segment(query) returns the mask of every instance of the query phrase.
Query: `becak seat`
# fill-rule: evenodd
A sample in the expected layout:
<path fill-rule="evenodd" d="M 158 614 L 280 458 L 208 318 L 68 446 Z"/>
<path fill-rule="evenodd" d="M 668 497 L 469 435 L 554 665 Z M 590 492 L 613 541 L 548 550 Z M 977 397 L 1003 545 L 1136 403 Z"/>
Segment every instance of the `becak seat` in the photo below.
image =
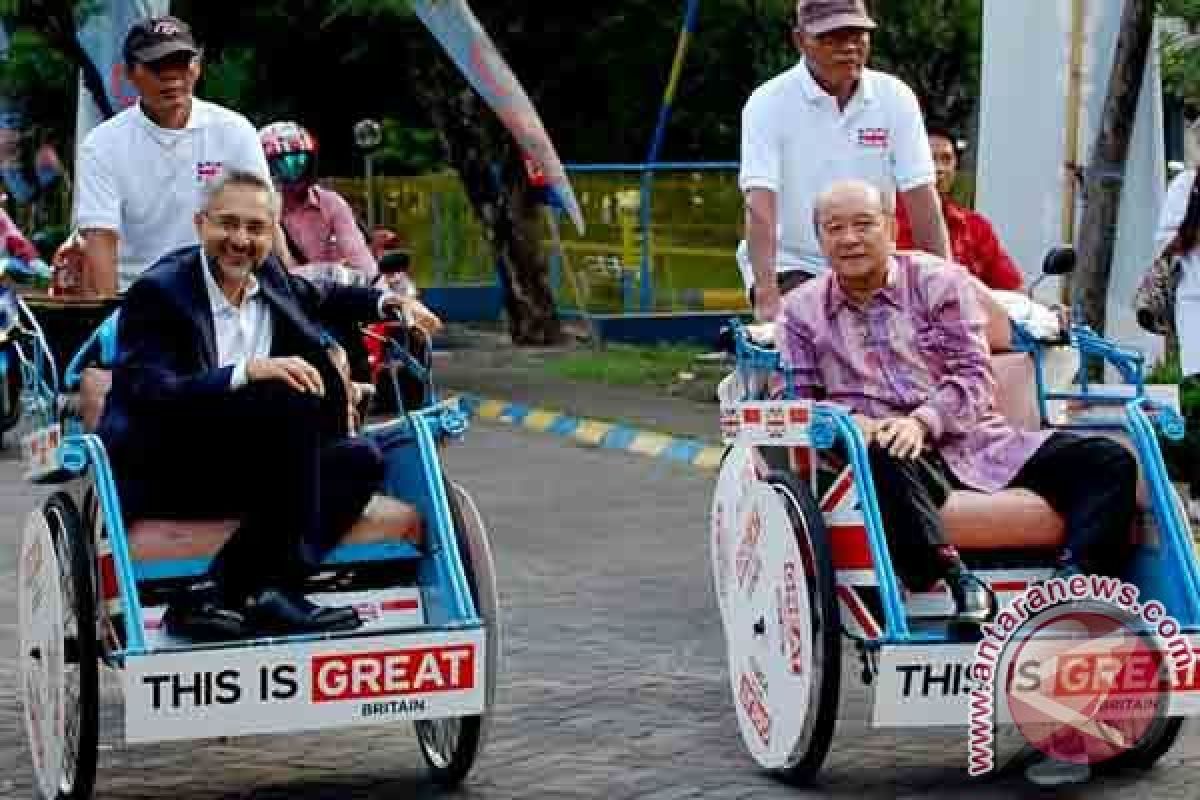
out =
<path fill-rule="evenodd" d="M 127 524 L 127 538 L 132 558 L 140 573 L 162 578 L 199 574 L 241 523 L 237 519 L 213 520 L 138 519 Z M 365 545 L 371 545 L 370 557 L 394 555 L 401 557 L 415 555 L 423 537 L 424 523 L 416 507 L 395 498 L 377 494 L 371 499 L 360 517 L 330 556 L 330 561 L 353 560 L 345 558 L 346 550 Z M 110 370 L 90 366 L 81 373 L 78 406 L 86 432 L 95 432 L 102 415 L 105 399 L 113 381 Z"/>
<path fill-rule="evenodd" d="M 993 494 L 964 490 L 952 491 L 941 513 L 948 540 L 962 551 L 1056 551 L 1066 543 L 1066 529 L 1062 517 L 1039 495 L 1024 489 L 1006 489 Z M 1033 431 L 1041 428 L 1034 360 L 1030 354 L 1012 351 L 1011 321 L 1000 305 L 994 303 L 987 306 L 989 314 L 987 333 L 995 382 L 995 408 L 1016 428 Z M 1139 479 L 1137 492 L 1139 509 L 1149 509 L 1149 495 L 1143 479 Z"/>
<path fill-rule="evenodd" d="M 131 558 L 144 572 L 158 576 L 175 574 L 190 575 L 202 571 L 240 525 L 237 519 L 202 520 L 139 519 L 127 525 L 127 537 Z M 414 507 L 397 499 L 376 494 L 370 501 L 357 522 L 339 543 L 338 549 L 364 545 L 418 545 L 422 536 L 422 519 Z M 412 552 L 408 547 L 395 547 L 394 551 L 402 555 Z M 375 554 L 383 554 L 388 551 L 376 549 Z"/>
<path fill-rule="evenodd" d="M 1065 526 L 1060 515 L 1039 495 L 1025 489 L 1006 489 L 993 494 L 960 489 L 951 493 L 941 512 L 948 540 L 961 550 L 1053 550 L 1062 546 L 1066 538 Z M 1040 426 L 1040 415 L 1037 401 L 1035 372 L 1032 357 L 1026 353 L 1005 351 L 1010 345 L 1010 337 L 999 333 L 999 325 L 991 324 L 989 328 L 989 344 L 992 348 L 991 361 L 996 384 L 995 409 L 1017 428 L 1036 431 Z"/>

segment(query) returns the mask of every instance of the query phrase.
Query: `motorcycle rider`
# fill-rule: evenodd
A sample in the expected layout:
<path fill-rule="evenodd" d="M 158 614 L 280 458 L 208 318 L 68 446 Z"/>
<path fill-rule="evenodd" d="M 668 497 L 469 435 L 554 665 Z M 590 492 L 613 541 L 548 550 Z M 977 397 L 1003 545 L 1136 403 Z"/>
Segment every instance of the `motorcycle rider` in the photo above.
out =
<path fill-rule="evenodd" d="M 317 183 L 317 141 L 310 131 L 293 121 L 278 121 L 263 127 L 258 133 L 271 175 L 283 199 L 276 248 L 288 270 L 301 273 L 313 280 L 374 286 L 384 277 L 348 202 L 337 192 Z M 369 381 L 371 372 L 367 348 L 357 330 L 331 331 L 346 351 L 354 380 Z M 441 321 L 418 301 L 412 304 L 413 323 L 430 335 L 441 328 Z"/>
<path fill-rule="evenodd" d="M 378 273 L 378 267 L 350 206 L 340 194 L 319 185 L 316 180 L 318 147 L 315 137 L 306 129 L 291 120 L 270 123 L 260 130 L 259 135 L 271 174 L 282 198 L 281 228 L 288 246 L 277 248 L 291 257 L 290 269 L 309 264 L 340 264 L 361 273 L 366 283 L 371 283 Z"/>

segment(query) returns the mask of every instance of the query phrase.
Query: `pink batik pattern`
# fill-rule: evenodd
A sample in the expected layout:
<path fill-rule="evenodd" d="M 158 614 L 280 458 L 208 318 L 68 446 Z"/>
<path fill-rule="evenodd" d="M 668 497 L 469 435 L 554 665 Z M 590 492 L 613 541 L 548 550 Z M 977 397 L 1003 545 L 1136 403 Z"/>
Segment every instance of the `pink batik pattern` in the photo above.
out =
<path fill-rule="evenodd" d="M 873 418 L 911 414 L 924 421 L 932 433 L 931 440 L 948 466 L 964 484 L 987 492 L 1004 488 L 1050 434 L 1015 429 L 995 408 L 995 387 L 985 329 L 987 318 L 966 270 L 931 256 L 919 258 L 905 254 L 892 257 L 888 283 L 861 308 L 854 306 L 839 287 L 833 273 L 827 273 L 790 292 L 782 316 L 781 358 L 792 371 L 793 387 L 797 397 L 823 399 Z"/>

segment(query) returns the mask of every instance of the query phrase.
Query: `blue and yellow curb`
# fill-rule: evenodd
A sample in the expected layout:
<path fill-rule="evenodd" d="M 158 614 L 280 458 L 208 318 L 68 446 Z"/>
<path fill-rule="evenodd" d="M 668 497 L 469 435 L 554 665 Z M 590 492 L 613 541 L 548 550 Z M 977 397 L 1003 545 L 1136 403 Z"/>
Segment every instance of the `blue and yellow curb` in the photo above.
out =
<path fill-rule="evenodd" d="M 503 422 L 529 430 L 572 438 L 584 445 L 604 449 L 619 450 L 654 458 L 660 458 L 708 470 L 716 470 L 719 466 L 724 449 L 695 439 L 677 437 L 655 432 L 635 429 L 619 424 L 577 417 L 561 412 L 467 394 L 458 394 L 459 407 L 465 414 L 487 420 Z"/>

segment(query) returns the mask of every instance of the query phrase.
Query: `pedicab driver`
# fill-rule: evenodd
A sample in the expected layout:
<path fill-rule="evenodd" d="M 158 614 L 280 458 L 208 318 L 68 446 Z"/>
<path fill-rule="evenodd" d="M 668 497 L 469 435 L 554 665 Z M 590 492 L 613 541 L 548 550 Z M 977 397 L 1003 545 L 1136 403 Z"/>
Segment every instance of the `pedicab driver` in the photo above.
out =
<path fill-rule="evenodd" d="M 254 173 L 229 171 L 209 188 L 206 203 L 193 219 L 202 245 L 179 249 L 160 260 L 130 287 L 122 304 L 117 362 L 99 433 L 110 453 L 126 518 L 241 518 L 242 524 L 214 559 L 210 580 L 170 607 L 165 620 L 171 633 L 197 639 L 229 639 L 257 633 L 348 630 L 361 625 L 354 608 L 315 607 L 298 591 L 299 583 L 351 527 L 383 480 L 384 466 L 380 452 L 368 439 L 348 436 L 346 389 L 327 351 L 319 323 L 376 320 L 407 305 L 406 297 L 365 288 L 331 286 L 323 289 L 288 273 L 270 252 L 279 201 L 270 183 Z"/>
<path fill-rule="evenodd" d="M 76 189 L 75 234 L 55 257 L 58 264 L 81 260 L 85 292 L 107 297 L 123 291 L 147 268 L 172 250 L 197 243 L 192 218 L 202 203 L 204 188 L 226 168 L 250 171 L 269 179 L 268 166 L 253 125 L 241 114 L 192 95 L 201 72 L 201 53 L 187 24 L 173 16 L 148 18 L 133 25 L 124 42 L 123 55 L 130 81 L 140 97 L 138 102 L 90 131 L 81 144 Z"/>
<path fill-rule="evenodd" d="M 919 104 L 911 89 L 894 76 L 865 68 L 870 53 L 871 33 L 876 27 L 861 0 L 798 0 L 793 39 L 804 58 L 798 64 L 755 89 L 743 110 L 739 185 L 745 196 L 745 241 L 739 248 L 739 259 L 757 318 L 764 322 L 775 320 L 782 293 L 829 268 L 810 224 L 815 196 L 835 180 L 855 178 L 870 181 L 885 190 L 899 189 L 905 199 L 917 248 L 946 257 L 951 253 L 935 185 L 936 173 Z"/>
<path fill-rule="evenodd" d="M 832 270 L 795 289 L 787 298 L 779 320 L 781 357 L 793 369 L 797 395 L 839 403 L 854 413 L 869 446 L 869 458 L 894 565 L 905 586 L 921 592 L 943 578 L 952 592 L 959 621 L 978 624 L 994 612 L 983 584 L 967 570 L 954 547 L 948 545 L 938 512 L 953 488 L 990 492 L 1017 486 L 1041 495 L 1064 519 L 1068 534 L 1056 566 L 1061 575 L 1081 572 L 1118 575 L 1128 556 L 1129 531 L 1135 510 L 1136 460 L 1121 444 L 1104 437 L 1085 437 L 1059 432 L 1016 430 L 996 411 L 983 308 L 969 272 L 954 264 L 923 253 L 895 253 L 894 200 L 864 181 L 837 182 L 817 198 L 813 223 Z"/>

